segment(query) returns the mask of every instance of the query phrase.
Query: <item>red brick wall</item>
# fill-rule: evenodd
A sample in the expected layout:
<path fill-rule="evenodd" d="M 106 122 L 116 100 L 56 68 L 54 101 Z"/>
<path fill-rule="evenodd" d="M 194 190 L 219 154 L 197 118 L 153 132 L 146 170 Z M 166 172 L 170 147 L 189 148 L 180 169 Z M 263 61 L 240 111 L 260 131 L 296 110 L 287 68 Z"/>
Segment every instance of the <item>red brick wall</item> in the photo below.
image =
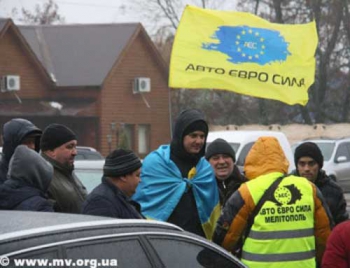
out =
<path fill-rule="evenodd" d="M 46 98 L 49 94 L 48 87 L 50 87 L 49 83 L 44 81 L 45 79 L 40 70 L 25 48 L 25 46 L 15 34 L 11 28 L 10 28 L 0 40 L 0 76 L 7 75 L 19 75 L 21 80 L 21 90 L 16 92 L 21 99 Z M 14 99 L 14 95 L 10 92 L 3 93 L 0 93 L 1 99 Z"/>
<path fill-rule="evenodd" d="M 118 64 L 112 69 L 101 90 L 97 89 L 79 88 L 54 89 L 52 85 L 42 73 L 31 56 L 12 30 L 10 28 L 0 40 L 0 76 L 10 74 L 19 75 L 21 79 L 21 89 L 17 94 L 22 99 L 51 99 L 55 100 L 72 98 L 78 101 L 82 98 L 97 99 L 98 119 L 83 119 L 78 116 L 67 118 L 41 118 L 40 124 L 42 128 L 52 122 L 66 123 L 72 127 L 79 124 L 78 135 L 86 135 L 80 138 L 79 144 L 96 147 L 105 157 L 109 151 L 109 145 L 107 141 L 107 136 L 110 132 L 110 123 L 114 121 L 119 128 L 119 123 L 135 124 L 134 135 L 135 152 L 138 152 L 137 143 L 137 124 L 147 124 L 151 125 L 150 144 L 150 149 L 154 150 L 161 144 L 169 143 L 170 139 L 169 108 L 169 90 L 167 86 L 167 80 L 161 66 L 157 63 L 155 56 L 146 39 L 140 34 L 122 56 Z M 151 77 L 151 92 L 143 94 L 150 106 L 148 109 L 140 94 L 132 94 L 132 83 L 135 77 Z M 14 99 L 13 93 L 0 93 L 1 99 Z M 111 150 L 117 146 L 116 138 L 114 134 Z M 37 121 L 34 117 L 30 119 Z"/>
<path fill-rule="evenodd" d="M 10 27 L 9 29 L 0 40 L 0 76 L 7 75 L 19 75 L 21 80 L 21 89 L 15 92 L 20 98 L 24 102 L 30 99 L 34 99 L 39 101 L 44 100 L 55 100 L 55 101 L 75 99 L 77 103 L 83 98 L 92 100 L 97 98 L 101 90 L 94 88 L 76 88 L 56 89 L 53 84 L 46 80 L 49 80 L 42 72 L 26 47 Z M 70 117 L 54 116 L 30 116 L 23 114 L 12 117 L 20 117 L 28 119 L 39 127 L 43 129 L 51 123 L 59 123 L 67 125 L 74 130 L 79 138 L 78 143 L 81 145 L 97 147 L 99 143 L 97 140 L 98 128 L 98 118 L 79 118 L 79 116 Z M 0 100 L 12 100 L 16 101 L 15 96 L 10 92 L 0 93 Z M 0 129 L 5 122 L 13 118 L 9 116 L 4 116 L 0 118 Z"/>
<path fill-rule="evenodd" d="M 101 114 L 100 121 L 100 150 L 105 156 L 109 151 L 109 146 L 107 140 L 107 135 L 111 133 L 109 124 L 113 121 L 117 123 L 117 128 L 120 122 L 128 124 L 135 124 L 135 134 L 134 136 L 135 152 L 138 152 L 137 143 L 137 124 L 151 124 L 150 145 L 151 150 L 158 148 L 158 146 L 165 143 L 169 143 L 170 139 L 169 108 L 169 99 L 167 81 L 162 70 L 160 65 L 156 62 L 155 57 L 142 35 L 140 34 L 122 56 L 119 63 L 114 68 L 106 81 L 101 93 L 99 101 Z M 140 94 L 132 94 L 132 82 L 135 77 L 151 77 L 151 93 L 143 93 L 151 108 L 147 107 Z M 116 138 L 113 136 L 112 147 L 112 151 L 116 146 Z"/>

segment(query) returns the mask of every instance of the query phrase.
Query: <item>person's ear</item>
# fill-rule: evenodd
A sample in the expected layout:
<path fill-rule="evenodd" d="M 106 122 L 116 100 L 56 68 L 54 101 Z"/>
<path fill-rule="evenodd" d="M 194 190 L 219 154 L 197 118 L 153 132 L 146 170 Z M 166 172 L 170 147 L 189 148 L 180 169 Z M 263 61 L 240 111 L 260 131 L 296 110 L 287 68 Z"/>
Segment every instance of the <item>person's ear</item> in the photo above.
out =
<path fill-rule="evenodd" d="M 54 149 L 52 150 L 48 150 L 44 153 L 46 154 L 51 158 L 55 158 L 56 156 L 56 150 Z"/>
<path fill-rule="evenodd" d="M 128 181 L 127 180 L 127 176 L 125 175 L 121 176 L 120 175 L 120 180 L 124 182 Z"/>

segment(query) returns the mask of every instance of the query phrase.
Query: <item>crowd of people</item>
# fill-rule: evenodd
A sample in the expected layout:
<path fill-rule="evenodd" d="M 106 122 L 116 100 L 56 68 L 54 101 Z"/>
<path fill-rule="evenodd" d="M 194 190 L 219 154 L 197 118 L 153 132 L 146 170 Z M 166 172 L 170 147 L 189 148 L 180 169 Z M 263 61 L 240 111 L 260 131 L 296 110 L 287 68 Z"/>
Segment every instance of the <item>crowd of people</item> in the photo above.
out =
<path fill-rule="evenodd" d="M 28 120 L 16 118 L 4 124 L 2 133 L 3 151 L 0 162 L 0 210 L 22 210 L 85 214 L 127 219 L 148 219 L 164 221 L 177 225 L 187 231 L 211 240 L 229 251 L 249 267 L 350 267 L 350 245 L 348 241 L 350 226 L 343 190 L 323 171 L 323 156 L 316 144 L 309 142 L 303 143 L 296 148 L 294 158 L 296 170 L 288 174 L 289 164 L 277 139 L 272 137 L 262 137 L 257 140 L 246 157 L 243 173 L 235 164 L 235 152 L 227 141 L 218 138 L 206 147 L 206 140 L 209 129 L 203 113 L 192 108 L 179 113 L 174 126 L 173 137 L 169 145 L 163 145 L 145 157 L 143 164 L 132 150 L 116 149 L 106 157 L 101 182 L 89 195 L 84 186 L 74 173 L 74 159 L 77 154 L 77 138 L 75 133 L 65 125 L 51 123 L 42 131 Z"/>

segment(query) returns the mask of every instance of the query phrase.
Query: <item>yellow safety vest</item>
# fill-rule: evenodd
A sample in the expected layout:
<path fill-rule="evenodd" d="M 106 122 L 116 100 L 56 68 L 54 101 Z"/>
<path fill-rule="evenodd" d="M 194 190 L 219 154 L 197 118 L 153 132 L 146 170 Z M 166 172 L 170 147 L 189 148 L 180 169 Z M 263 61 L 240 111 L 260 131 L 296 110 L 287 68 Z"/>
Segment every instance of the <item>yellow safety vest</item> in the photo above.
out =
<path fill-rule="evenodd" d="M 289 176 L 282 179 L 274 192 L 272 198 L 265 202 L 256 216 L 249 234 L 244 243 L 242 255 L 242 261 L 251 268 L 272 268 L 276 267 L 291 268 L 301 267 L 300 268 L 316 267 L 314 227 L 314 205 L 313 190 L 310 184 L 306 179 L 294 176 Z M 267 185 L 271 185 L 276 179 L 283 174 L 276 172 L 261 176 L 248 182 L 247 185 L 255 204 L 257 204 L 267 188 Z"/>

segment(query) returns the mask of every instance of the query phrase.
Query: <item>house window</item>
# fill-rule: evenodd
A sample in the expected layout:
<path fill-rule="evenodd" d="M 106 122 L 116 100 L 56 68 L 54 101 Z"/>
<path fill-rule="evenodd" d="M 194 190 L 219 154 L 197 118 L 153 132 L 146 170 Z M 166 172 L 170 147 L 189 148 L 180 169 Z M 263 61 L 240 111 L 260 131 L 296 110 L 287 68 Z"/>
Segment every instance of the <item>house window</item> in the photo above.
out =
<path fill-rule="evenodd" d="M 134 150 L 134 125 L 130 124 L 124 124 L 119 131 L 118 148 L 133 150 Z"/>
<path fill-rule="evenodd" d="M 148 154 L 150 150 L 150 125 L 142 124 L 138 126 L 138 153 L 141 154 Z"/>

